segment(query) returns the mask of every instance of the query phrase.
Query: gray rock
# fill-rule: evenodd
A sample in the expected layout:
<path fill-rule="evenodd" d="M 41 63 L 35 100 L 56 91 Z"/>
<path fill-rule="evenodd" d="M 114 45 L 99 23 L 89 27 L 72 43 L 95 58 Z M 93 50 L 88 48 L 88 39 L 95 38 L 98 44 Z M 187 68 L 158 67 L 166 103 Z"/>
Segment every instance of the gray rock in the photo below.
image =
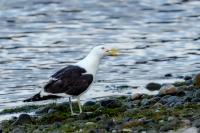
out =
<path fill-rule="evenodd" d="M 21 114 L 18 118 L 13 124 L 14 125 L 19 125 L 32 123 L 32 119 L 31 119 L 30 115 L 26 114 Z"/>
<path fill-rule="evenodd" d="M 159 90 L 161 87 L 162 86 L 158 83 L 150 82 L 152 83 L 148 83 L 146 86 L 147 89 L 151 91 Z"/>
<path fill-rule="evenodd" d="M 150 104 L 149 100 L 147 99 L 142 99 L 141 104 L 142 106 L 146 106 Z"/>

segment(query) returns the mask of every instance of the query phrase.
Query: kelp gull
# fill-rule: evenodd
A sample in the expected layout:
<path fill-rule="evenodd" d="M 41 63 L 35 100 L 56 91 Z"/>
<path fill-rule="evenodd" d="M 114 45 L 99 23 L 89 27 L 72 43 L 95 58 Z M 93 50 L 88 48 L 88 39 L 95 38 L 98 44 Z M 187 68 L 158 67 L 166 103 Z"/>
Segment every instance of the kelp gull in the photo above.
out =
<path fill-rule="evenodd" d="M 102 46 L 97 46 L 93 48 L 89 54 L 82 60 L 77 63 L 68 66 L 58 71 L 54 74 L 51 77 L 49 81 L 43 88 L 41 91 L 32 97 L 28 99 L 24 100 L 24 102 L 40 101 L 43 100 L 59 98 L 65 96 L 69 97 L 69 103 L 72 116 L 74 113 L 72 108 L 71 97 L 76 97 L 78 102 L 80 113 L 82 113 L 82 110 L 80 102 L 80 96 L 89 89 L 94 80 L 97 71 L 101 58 L 107 55 L 110 56 L 116 56 L 117 54 L 117 50 L 108 46 L 104 45 L 100 45 Z"/>

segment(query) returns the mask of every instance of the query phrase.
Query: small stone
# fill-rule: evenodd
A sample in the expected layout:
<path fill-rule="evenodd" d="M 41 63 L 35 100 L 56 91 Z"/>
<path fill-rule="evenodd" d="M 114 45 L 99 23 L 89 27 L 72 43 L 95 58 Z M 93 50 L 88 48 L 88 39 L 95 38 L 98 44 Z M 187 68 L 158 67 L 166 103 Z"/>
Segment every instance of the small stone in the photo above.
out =
<path fill-rule="evenodd" d="M 107 99 L 109 100 L 104 100 L 100 101 L 101 105 L 101 106 L 111 108 L 116 108 L 122 106 L 122 103 L 118 100 L 113 100 L 115 99 L 111 100 L 113 99 Z"/>
<path fill-rule="evenodd" d="M 200 87 L 200 73 L 199 73 L 194 77 L 193 81 L 193 85 L 197 87 Z"/>
<path fill-rule="evenodd" d="M 170 73 L 163 75 L 166 77 L 172 77 L 172 74 Z"/>
<path fill-rule="evenodd" d="M 172 94 L 176 94 L 177 92 L 177 88 L 173 85 L 166 85 L 162 86 L 159 92 L 160 95 L 165 95 Z"/>
<path fill-rule="evenodd" d="M 139 100 L 142 96 L 142 94 L 138 93 L 136 93 L 131 96 L 131 100 Z"/>
<path fill-rule="evenodd" d="M 193 78 L 190 76 L 186 76 L 185 75 L 184 80 L 191 80 Z"/>
<path fill-rule="evenodd" d="M 18 118 L 13 124 L 14 125 L 19 125 L 32 123 L 32 121 L 30 115 L 26 114 L 21 114 Z"/>
<path fill-rule="evenodd" d="M 158 83 L 150 82 L 152 83 L 148 83 L 146 86 L 147 89 L 151 91 L 159 90 L 161 87 L 162 86 Z"/>

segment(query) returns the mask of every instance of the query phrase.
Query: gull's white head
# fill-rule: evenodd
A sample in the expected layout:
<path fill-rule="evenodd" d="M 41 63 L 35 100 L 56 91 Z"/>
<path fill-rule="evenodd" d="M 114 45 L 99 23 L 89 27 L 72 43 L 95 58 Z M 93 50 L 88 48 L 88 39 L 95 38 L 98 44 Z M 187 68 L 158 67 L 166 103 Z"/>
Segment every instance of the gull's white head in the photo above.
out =
<path fill-rule="evenodd" d="M 104 45 L 99 45 L 101 46 L 97 46 L 93 48 L 92 52 L 98 56 L 100 57 L 107 56 L 117 56 L 118 54 L 118 52 L 116 48 L 110 46 Z"/>

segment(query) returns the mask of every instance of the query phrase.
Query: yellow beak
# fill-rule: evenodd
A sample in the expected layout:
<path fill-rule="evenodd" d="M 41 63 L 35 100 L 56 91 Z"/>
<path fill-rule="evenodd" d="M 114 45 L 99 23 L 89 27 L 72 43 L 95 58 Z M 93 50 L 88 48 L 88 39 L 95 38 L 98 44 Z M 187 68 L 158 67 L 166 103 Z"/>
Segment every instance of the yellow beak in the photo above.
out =
<path fill-rule="evenodd" d="M 111 49 L 107 51 L 109 57 L 110 56 L 118 56 L 119 54 L 118 55 L 118 50 L 114 48 Z"/>

